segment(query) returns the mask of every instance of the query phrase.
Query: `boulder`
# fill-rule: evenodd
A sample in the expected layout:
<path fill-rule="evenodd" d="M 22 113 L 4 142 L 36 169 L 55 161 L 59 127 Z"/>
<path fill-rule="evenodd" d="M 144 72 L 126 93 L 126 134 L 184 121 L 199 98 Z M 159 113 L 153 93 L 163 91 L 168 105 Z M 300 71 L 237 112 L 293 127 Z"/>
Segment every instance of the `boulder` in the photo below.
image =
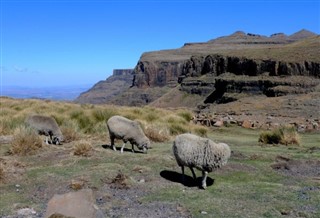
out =
<path fill-rule="evenodd" d="M 44 218 L 48 218 L 55 214 L 57 214 L 68 217 L 85 218 L 100 218 L 104 217 L 102 213 L 99 209 L 95 204 L 95 200 L 92 189 L 85 189 L 75 192 L 70 192 L 65 194 L 59 195 L 58 194 L 54 195 L 52 199 L 48 203 L 46 212 Z"/>

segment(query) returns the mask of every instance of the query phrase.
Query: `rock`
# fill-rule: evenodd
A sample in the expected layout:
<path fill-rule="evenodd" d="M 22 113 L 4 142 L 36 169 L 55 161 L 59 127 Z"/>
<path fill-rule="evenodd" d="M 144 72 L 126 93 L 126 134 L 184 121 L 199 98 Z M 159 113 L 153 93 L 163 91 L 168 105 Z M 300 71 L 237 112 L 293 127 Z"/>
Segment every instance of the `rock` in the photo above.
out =
<path fill-rule="evenodd" d="M 21 208 L 23 209 L 19 209 L 17 212 L 18 216 L 21 216 L 26 218 L 30 218 L 34 217 L 35 214 L 36 216 L 36 211 L 32 208 Z"/>
<path fill-rule="evenodd" d="M 252 122 L 248 120 L 244 120 L 241 126 L 244 128 L 252 128 L 253 126 Z"/>
<path fill-rule="evenodd" d="M 216 121 L 213 125 L 213 126 L 218 127 L 222 127 L 224 124 L 224 122 L 220 120 Z"/>
<path fill-rule="evenodd" d="M 104 217 L 102 213 L 99 209 L 95 204 L 95 199 L 93 195 L 93 191 L 90 189 L 85 189 L 75 192 L 70 192 L 65 194 L 59 195 L 57 194 L 53 196 L 48 203 L 45 215 L 44 217 L 47 218 L 54 214 L 58 214 L 69 217 L 84 218 L 100 218 Z"/>

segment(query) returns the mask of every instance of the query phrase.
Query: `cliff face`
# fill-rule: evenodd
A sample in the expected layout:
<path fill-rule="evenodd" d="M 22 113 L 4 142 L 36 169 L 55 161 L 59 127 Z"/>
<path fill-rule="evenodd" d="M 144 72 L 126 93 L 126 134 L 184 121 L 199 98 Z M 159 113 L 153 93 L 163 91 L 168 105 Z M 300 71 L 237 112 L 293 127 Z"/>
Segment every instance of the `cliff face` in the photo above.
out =
<path fill-rule="evenodd" d="M 264 95 L 268 97 L 311 92 L 320 81 L 320 36 L 305 30 L 302 30 L 289 36 L 282 33 L 272 34 L 270 37 L 238 31 L 233 34 L 202 43 L 186 43 L 180 49 L 164 50 L 144 53 L 141 57 L 133 71 L 115 70 L 112 76 L 105 81 L 101 81 L 87 92 L 82 94 L 76 101 L 82 103 L 107 103 L 136 106 L 149 104 L 160 98 L 157 104 L 162 101 L 163 106 L 173 106 L 170 96 L 174 96 L 181 101 L 195 99 L 201 103 L 200 97 L 185 98 L 185 94 L 200 96 L 205 103 L 222 103 L 236 100 L 245 95 Z M 178 99 L 173 105 L 179 106 Z M 182 92 L 176 95 L 172 93 L 177 91 Z M 166 100 L 160 100 L 165 95 Z M 186 102 L 181 102 L 181 105 L 186 105 Z"/>
<path fill-rule="evenodd" d="M 179 76 L 199 76 L 211 72 L 218 74 L 229 72 L 242 75 L 243 74 L 256 75 L 262 72 L 269 72 L 271 76 L 282 75 L 297 75 L 314 76 L 318 77 L 320 58 L 320 51 L 319 46 L 320 37 L 304 30 L 289 36 L 280 33 L 271 35 L 270 37 L 262 36 L 255 34 L 245 34 L 242 32 L 237 32 L 229 36 L 220 38 L 204 43 L 186 43 L 182 48 L 173 50 L 166 50 L 154 52 L 150 52 L 143 54 L 134 70 L 134 80 L 133 85 L 141 88 L 146 87 L 163 86 L 173 81 L 177 81 Z"/>
<path fill-rule="evenodd" d="M 183 62 L 179 62 L 175 61 L 171 62 L 167 61 L 157 61 L 153 62 L 145 61 L 139 61 L 137 65 L 134 70 L 134 72 L 133 85 L 139 88 L 159 86 L 161 87 L 166 85 L 175 84 L 176 84 L 178 76 L 179 76 L 183 68 Z"/>
<path fill-rule="evenodd" d="M 74 101 L 77 103 L 86 103 L 99 104 L 108 103 L 116 96 L 122 93 L 128 89 L 132 84 L 133 76 L 133 70 L 131 69 L 116 69 L 113 71 L 113 75 L 109 77 L 105 80 L 104 81 L 100 81 L 92 87 L 92 88 L 85 92 L 80 94 L 80 96 Z"/>
<path fill-rule="evenodd" d="M 319 46 L 320 36 L 305 30 L 302 30 L 290 36 L 280 33 L 274 34 L 269 37 L 250 33 L 246 34 L 240 31 L 225 37 L 221 37 L 204 43 L 186 43 L 183 47 L 178 49 L 150 52 L 143 54 L 134 70 L 133 86 L 139 89 L 168 86 L 173 87 L 180 84 L 180 91 L 190 94 L 204 96 L 204 103 L 221 102 L 237 100 L 240 95 L 232 94 L 232 97 L 227 97 L 230 93 L 253 94 L 262 94 L 270 97 L 284 95 L 310 92 L 319 83 L 320 75 L 320 51 Z M 151 92 L 149 94 L 150 99 L 157 99 Z M 299 77 L 299 81 L 295 82 L 291 82 L 295 77 Z M 316 78 L 310 83 L 310 77 Z"/>

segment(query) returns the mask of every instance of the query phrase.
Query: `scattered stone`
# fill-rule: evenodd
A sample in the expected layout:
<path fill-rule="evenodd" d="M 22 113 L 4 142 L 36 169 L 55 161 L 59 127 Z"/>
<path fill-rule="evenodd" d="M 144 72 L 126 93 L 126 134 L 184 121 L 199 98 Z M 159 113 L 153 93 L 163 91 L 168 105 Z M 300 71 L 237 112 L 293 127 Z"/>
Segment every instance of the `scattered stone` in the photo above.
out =
<path fill-rule="evenodd" d="M 17 212 L 18 216 L 29 217 L 27 218 L 31 217 L 30 218 L 34 216 L 35 214 L 36 216 L 36 211 L 32 208 L 22 208 L 23 209 L 19 209 Z"/>
<path fill-rule="evenodd" d="M 140 178 L 139 183 L 145 183 L 145 179 L 141 179 Z"/>
<path fill-rule="evenodd" d="M 201 214 L 205 214 L 203 215 L 209 214 L 205 211 L 201 211 Z"/>

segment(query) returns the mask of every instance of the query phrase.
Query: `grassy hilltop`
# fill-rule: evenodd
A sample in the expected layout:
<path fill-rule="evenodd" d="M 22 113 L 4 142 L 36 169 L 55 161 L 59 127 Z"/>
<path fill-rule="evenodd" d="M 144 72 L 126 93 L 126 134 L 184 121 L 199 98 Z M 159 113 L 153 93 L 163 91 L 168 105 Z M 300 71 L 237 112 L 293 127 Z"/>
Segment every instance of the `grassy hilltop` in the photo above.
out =
<path fill-rule="evenodd" d="M 6 144 L 0 144 L 0 188 L 1 192 L 0 217 L 17 217 L 16 210 L 26 207 L 34 208 L 37 213 L 36 217 L 43 216 L 48 200 L 55 194 L 65 193 L 88 187 L 94 191 L 97 205 L 107 217 L 320 217 L 320 135 L 315 133 L 300 133 L 300 145 L 266 145 L 258 142 L 261 131 L 234 126 L 219 128 L 209 128 L 193 124 L 191 120 L 193 112 L 185 109 L 159 109 L 151 107 L 124 107 L 105 105 L 83 105 L 61 102 L 34 100 L 19 100 L 7 98 L 0 98 L 0 136 L 13 135 L 13 141 Z M 191 132 L 195 134 L 209 137 L 215 141 L 228 143 L 232 151 L 232 155 L 227 166 L 209 175 L 207 190 L 202 190 L 192 181 L 190 171 L 186 169 L 187 179 L 185 185 L 181 184 L 181 172 L 174 159 L 171 149 L 174 136 L 184 132 Z M 138 120 L 146 133 L 153 140 L 152 147 L 147 154 L 133 153 L 128 149 L 122 154 L 104 147 L 110 143 L 104 121 L 115 114 Z M 67 141 L 61 146 L 42 144 L 29 152 L 24 149 L 13 149 L 15 143 L 27 130 L 22 127 L 25 116 L 35 113 L 53 116 L 58 122 Z M 199 183 L 200 172 L 196 171 Z M 31 133 L 24 138 L 33 137 Z M 117 141 L 118 147 L 123 142 Z"/>

